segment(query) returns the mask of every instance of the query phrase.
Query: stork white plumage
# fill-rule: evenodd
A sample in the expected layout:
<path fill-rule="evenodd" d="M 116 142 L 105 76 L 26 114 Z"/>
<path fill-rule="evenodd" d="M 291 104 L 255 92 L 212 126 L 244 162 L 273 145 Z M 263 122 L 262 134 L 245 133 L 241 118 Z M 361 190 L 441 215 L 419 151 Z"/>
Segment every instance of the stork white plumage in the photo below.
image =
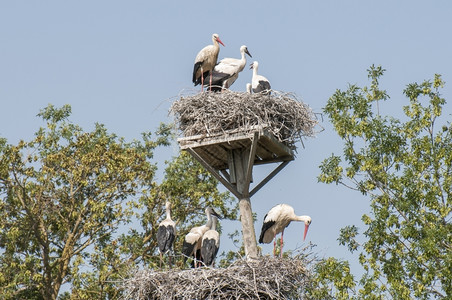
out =
<path fill-rule="evenodd" d="M 172 246 L 175 238 L 176 232 L 175 222 L 171 218 L 171 205 L 169 201 L 166 201 L 165 205 L 166 207 L 166 218 L 159 224 L 157 232 L 157 238 L 158 246 L 160 254 L 160 267 L 163 260 L 163 254 L 165 254 L 172 249 Z M 169 262 L 171 266 L 171 257 L 169 257 Z"/>
<path fill-rule="evenodd" d="M 281 244 L 280 255 L 282 258 L 283 248 L 283 239 L 284 229 L 293 221 L 297 221 L 304 222 L 305 226 L 303 240 L 305 240 L 309 227 L 311 223 L 311 217 L 305 215 L 299 216 L 294 213 L 294 208 L 287 204 L 280 204 L 275 206 L 268 212 L 264 218 L 263 224 L 259 240 L 259 243 L 271 243 L 272 240 L 274 240 L 274 247 L 273 251 L 274 257 L 276 252 L 276 235 L 281 233 Z"/>
<path fill-rule="evenodd" d="M 250 94 L 252 93 L 252 88 L 250 83 L 247 83 L 246 86 L 246 92 Z"/>
<path fill-rule="evenodd" d="M 225 58 L 219 61 L 215 66 L 212 72 L 212 86 L 211 91 L 220 91 L 223 89 L 227 89 L 237 80 L 239 73 L 243 70 L 246 65 L 246 54 L 252 57 L 248 50 L 247 46 L 243 45 L 240 47 L 241 59 L 231 58 Z"/>
<path fill-rule="evenodd" d="M 271 92 L 271 88 L 269 80 L 265 77 L 257 74 L 259 65 L 257 61 L 255 61 L 250 65 L 250 69 L 253 69 L 252 84 L 252 91 L 255 93 L 259 93 L 261 92 L 267 95 L 268 93 L 268 96 Z"/>
<path fill-rule="evenodd" d="M 209 266 L 213 264 L 219 249 L 220 243 L 220 236 L 216 229 L 217 218 L 212 216 L 212 228 L 204 234 L 202 239 L 201 254 L 202 259 L 205 265 Z"/>
<path fill-rule="evenodd" d="M 201 254 L 202 238 L 205 232 L 211 229 L 212 225 L 212 216 L 221 217 L 210 207 L 206 207 L 205 211 L 207 218 L 206 224 L 192 228 L 189 233 L 185 236 L 182 248 L 182 252 L 184 256 L 184 264 L 189 256 L 194 258 L 194 266 L 197 267 L 197 261 L 201 261 Z"/>
<path fill-rule="evenodd" d="M 195 86 L 201 83 L 201 90 L 203 90 L 204 82 L 204 78 L 210 73 L 210 87 L 212 84 L 212 74 L 211 72 L 215 66 L 217 62 L 218 56 L 220 49 L 219 43 L 224 46 L 223 42 L 222 42 L 219 37 L 216 33 L 212 35 L 212 39 L 213 45 L 209 45 L 203 48 L 197 55 L 195 59 L 193 74 L 193 78 L 192 80 Z"/>

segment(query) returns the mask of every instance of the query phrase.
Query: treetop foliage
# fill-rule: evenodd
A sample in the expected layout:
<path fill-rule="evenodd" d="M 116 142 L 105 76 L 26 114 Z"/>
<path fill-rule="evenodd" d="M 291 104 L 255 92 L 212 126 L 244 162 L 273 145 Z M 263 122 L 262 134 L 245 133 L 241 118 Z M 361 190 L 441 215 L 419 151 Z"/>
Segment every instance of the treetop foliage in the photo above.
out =
<path fill-rule="evenodd" d="M 180 232 L 184 233 L 185 228 L 204 219 L 197 215 L 208 204 L 220 209 L 226 218 L 235 218 L 236 211 L 228 194 L 218 193 L 217 182 L 185 154 L 169 162 L 164 181 L 159 184 L 154 181 L 157 165 L 152 159 L 156 147 L 169 145 L 172 134 L 171 126 L 162 124 L 155 135 L 143 133 L 141 141 L 128 142 L 107 130 L 102 124 L 96 124 L 94 129 L 88 133 L 68 120 L 72 109 L 68 104 L 60 108 L 49 105 L 37 114 L 46 122 L 46 126 L 39 129 L 31 141 L 21 141 L 16 145 L 7 144 L 6 139 L 0 139 L 0 251 L 0 294 L 7 299 L 56 299 L 63 284 L 71 283 L 71 296 L 80 299 L 101 299 L 118 297 L 120 293 L 120 279 L 137 266 L 155 266 L 158 261 L 156 236 L 155 232 L 158 224 L 164 217 L 164 201 L 169 198 L 173 205 L 174 218 L 184 223 Z M 65 300 L 69 294 L 59 296 Z"/>
<path fill-rule="evenodd" d="M 342 156 L 333 155 L 325 160 L 320 167 L 321 173 L 318 178 L 320 182 L 340 184 L 362 193 L 370 198 L 371 214 L 361 217 L 366 228 L 364 234 L 366 241 L 360 246 L 355 239 L 359 232 L 354 225 L 344 228 L 341 232 L 340 243 L 348 246 L 351 251 L 361 250 L 360 261 L 366 272 L 361 281 L 362 288 L 358 294 L 371 298 L 386 294 L 398 299 L 440 297 L 452 294 L 452 192 L 452 128 L 450 122 L 442 123 L 441 115 L 446 102 L 439 91 L 444 85 L 440 75 L 435 75 L 434 79 L 408 85 L 404 91 L 409 101 L 403 108 L 406 120 L 380 115 L 378 105 L 389 98 L 386 92 L 380 89 L 379 80 L 386 70 L 373 66 L 368 70 L 371 86 L 362 88 L 351 84 L 346 91 L 337 90 L 329 100 L 324 110 L 344 144 Z"/>

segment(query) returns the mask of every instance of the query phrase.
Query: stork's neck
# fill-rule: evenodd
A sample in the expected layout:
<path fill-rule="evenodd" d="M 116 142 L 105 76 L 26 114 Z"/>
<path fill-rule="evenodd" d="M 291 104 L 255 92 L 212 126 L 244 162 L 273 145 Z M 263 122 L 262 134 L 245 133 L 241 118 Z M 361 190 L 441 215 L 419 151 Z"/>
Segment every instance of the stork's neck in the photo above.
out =
<path fill-rule="evenodd" d="M 244 60 L 246 65 L 246 59 L 245 51 L 241 51 L 241 59 L 243 62 Z"/>
<path fill-rule="evenodd" d="M 216 230 L 217 218 L 215 217 L 212 218 L 212 223 L 211 228 L 212 230 Z"/>
<path fill-rule="evenodd" d="M 243 51 L 241 51 L 241 59 L 239 61 L 239 72 L 241 72 L 244 68 L 246 65 L 246 59 L 245 52 Z"/>
<path fill-rule="evenodd" d="M 257 73 L 258 69 L 257 71 L 258 67 L 257 66 L 253 66 L 253 77 L 257 76 Z"/>
<path fill-rule="evenodd" d="M 309 216 L 304 215 L 302 216 L 296 216 L 294 217 L 294 221 L 306 222 L 307 221 L 311 219 Z"/>
<path fill-rule="evenodd" d="M 209 209 L 206 209 L 206 211 L 207 221 L 205 225 L 209 228 L 212 226 L 212 218 L 211 213 Z"/>
<path fill-rule="evenodd" d="M 166 205 L 166 217 L 167 219 L 171 219 L 171 211 L 170 204 L 167 200 Z"/>
<path fill-rule="evenodd" d="M 214 38 L 212 38 L 214 49 L 215 47 L 215 51 L 217 51 L 218 48 L 218 52 L 220 47 L 218 41 Z"/>
<path fill-rule="evenodd" d="M 210 229 L 212 227 L 212 223 L 213 223 L 211 218 L 210 217 L 210 213 L 208 216 L 208 220 L 205 225 L 206 227 Z"/>

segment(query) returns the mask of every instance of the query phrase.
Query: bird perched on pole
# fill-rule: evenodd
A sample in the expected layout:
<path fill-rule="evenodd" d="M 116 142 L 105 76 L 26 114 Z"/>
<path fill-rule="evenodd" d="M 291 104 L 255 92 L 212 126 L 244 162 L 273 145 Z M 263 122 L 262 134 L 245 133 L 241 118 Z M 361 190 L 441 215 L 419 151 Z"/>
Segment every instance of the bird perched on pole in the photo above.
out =
<path fill-rule="evenodd" d="M 259 240 L 259 243 L 265 243 L 267 244 L 274 240 L 274 246 L 273 253 L 276 257 L 276 235 L 281 233 L 281 244 L 280 257 L 282 257 L 283 250 L 283 239 L 284 229 L 293 221 L 297 221 L 304 222 L 305 226 L 303 240 L 305 240 L 309 227 L 311 223 L 311 217 L 305 215 L 299 216 L 294 213 L 294 208 L 287 204 L 280 204 L 275 206 L 265 215 L 261 232 Z"/>
<path fill-rule="evenodd" d="M 204 78 L 208 75 L 210 75 L 210 87 L 212 84 L 212 76 L 211 72 L 215 66 L 217 62 L 218 56 L 220 50 L 219 43 L 224 46 L 223 42 L 220 40 L 219 35 L 215 33 L 212 35 L 212 39 L 213 45 L 209 45 L 203 48 L 197 55 L 195 59 L 193 74 L 193 78 L 192 80 L 195 86 L 201 83 L 201 90 L 203 90 L 204 82 Z"/>
<path fill-rule="evenodd" d="M 166 218 L 159 224 L 157 232 L 157 238 L 158 246 L 160 254 L 160 267 L 163 260 L 163 254 L 165 254 L 171 250 L 175 238 L 176 232 L 175 222 L 171 218 L 171 205 L 169 201 L 166 201 L 165 205 L 166 207 Z M 169 262 L 171 266 L 171 257 L 169 257 Z"/>
<path fill-rule="evenodd" d="M 217 217 L 213 216 L 212 219 L 212 228 L 204 233 L 202 239 L 201 254 L 202 260 L 206 266 L 211 266 L 214 262 L 219 249 L 220 243 L 220 238 L 219 234 L 216 230 Z"/>
<path fill-rule="evenodd" d="M 252 84 L 252 89 L 253 93 L 259 93 L 261 92 L 267 95 L 271 94 L 271 88 L 269 80 L 263 76 L 257 74 L 259 65 L 257 61 L 255 61 L 250 65 L 250 69 L 253 69 Z"/>
<path fill-rule="evenodd" d="M 243 70 L 246 65 L 246 54 L 252 57 L 248 50 L 247 46 L 243 45 L 240 47 L 241 59 L 231 58 L 225 58 L 219 61 L 215 66 L 212 72 L 212 84 L 211 91 L 220 91 L 223 89 L 227 89 L 235 82 L 238 77 L 239 73 Z"/>
<path fill-rule="evenodd" d="M 212 216 L 220 217 L 214 210 L 212 207 L 206 207 L 205 212 L 207 217 L 207 221 L 205 225 L 195 227 L 191 229 L 189 233 L 185 236 L 182 248 L 182 253 L 184 256 L 184 264 L 189 256 L 194 258 L 194 262 L 193 266 L 196 267 L 198 266 L 198 261 L 201 261 L 201 254 L 202 238 L 205 232 L 211 229 L 212 225 Z"/>

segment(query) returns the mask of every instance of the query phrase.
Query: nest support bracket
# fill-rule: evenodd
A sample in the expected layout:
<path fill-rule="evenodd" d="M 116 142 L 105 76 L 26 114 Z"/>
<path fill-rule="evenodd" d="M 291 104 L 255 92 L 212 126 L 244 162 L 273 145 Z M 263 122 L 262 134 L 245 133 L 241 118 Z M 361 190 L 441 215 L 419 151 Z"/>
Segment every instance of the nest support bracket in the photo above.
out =
<path fill-rule="evenodd" d="M 250 191 L 249 190 L 250 185 L 253 181 L 252 172 L 254 165 L 254 156 L 255 158 L 258 142 L 258 132 L 255 131 L 250 148 L 229 150 L 228 155 L 229 173 L 226 169 L 218 170 L 212 166 L 192 148 L 189 147 L 185 149 L 218 180 L 233 194 L 239 199 L 251 197 L 255 194 L 267 183 L 292 161 L 292 157 L 286 160 L 281 161 L 279 165 L 271 172 L 258 184 Z"/>
<path fill-rule="evenodd" d="M 276 140 L 274 137 L 264 130 L 258 130 L 250 133 L 240 133 L 218 137 L 209 137 L 201 136 L 184 138 L 179 140 L 182 149 L 187 151 L 232 193 L 239 199 L 240 217 L 245 248 L 245 254 L 247 258 L 252 259 L 258 256 L 258 252 L 250 199 L 257 192 L 284 168 L 294 157 L 292 150 L 285 145 Z M 260 164 L 268 164 L 271 163 L 280 163 L 273 170 L 250 191 L 250 185 L 253 180 L 253 166 Z"/>

